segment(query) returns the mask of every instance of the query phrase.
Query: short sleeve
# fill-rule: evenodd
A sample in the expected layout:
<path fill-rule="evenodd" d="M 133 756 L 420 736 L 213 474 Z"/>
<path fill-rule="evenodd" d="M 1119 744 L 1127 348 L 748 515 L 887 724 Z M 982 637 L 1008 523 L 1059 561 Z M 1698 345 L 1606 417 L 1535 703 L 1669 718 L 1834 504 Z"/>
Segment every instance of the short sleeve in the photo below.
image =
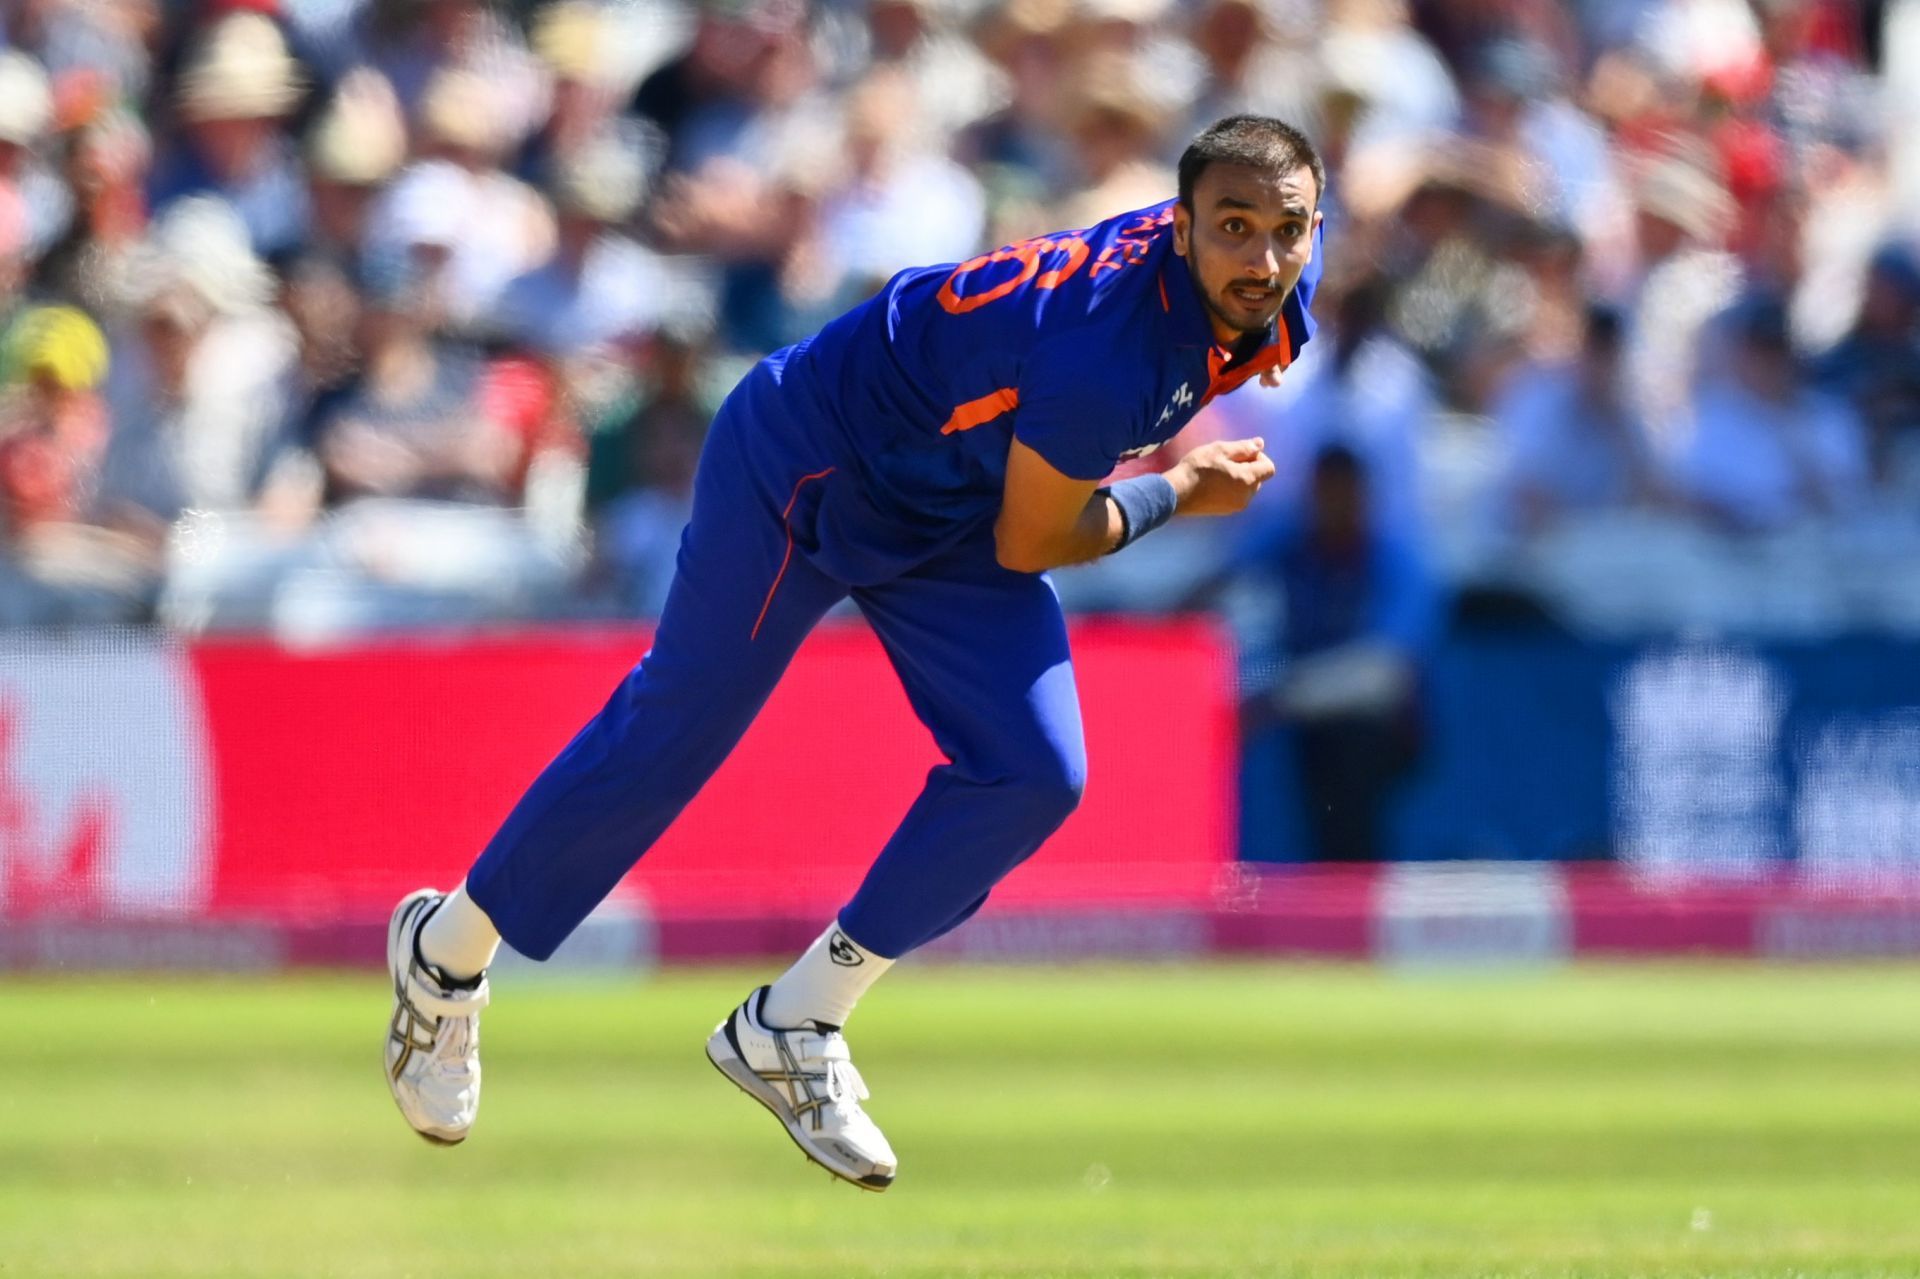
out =
<path fill-rule="evenodd" d="M 1057 344 L 1043 344 L 1028 358 L 1022 371 L 1013 435 L 1064 475 L 1081 480 L 1103 480 L 1135 442 L 1143 427 L 1139 405 L 1126 402 L 1124 382 L 1109 361 L 1088 359 L 1084 353 L 1061 349 Z"/>

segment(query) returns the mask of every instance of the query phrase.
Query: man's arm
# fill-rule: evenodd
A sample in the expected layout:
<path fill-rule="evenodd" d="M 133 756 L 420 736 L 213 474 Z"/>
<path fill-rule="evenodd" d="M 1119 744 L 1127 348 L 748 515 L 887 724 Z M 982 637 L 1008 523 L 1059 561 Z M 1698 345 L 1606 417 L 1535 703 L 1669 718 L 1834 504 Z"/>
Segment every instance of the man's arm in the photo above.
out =
<path fill-rule="evenodd" d="M 1098 481 L 1073 479 L 1053 467 L 1038 453 L 1016 439 L 1011 444 L 1002 507 L 995 526 L 997 560 L 1007 569 L 1032 573 L 1096 559 L 1116 549 L 1128 531 L 1119 504 L 1098 488 Z M 1230 514 L 1243 510 L 1261 484 L 1274 475 L 1274 463 L 1264 453 L 1261 439 L 1209 443 L 1192 451 L 1163 476 L 1174 493 L 1176 513 L 1194 515 Z"/>

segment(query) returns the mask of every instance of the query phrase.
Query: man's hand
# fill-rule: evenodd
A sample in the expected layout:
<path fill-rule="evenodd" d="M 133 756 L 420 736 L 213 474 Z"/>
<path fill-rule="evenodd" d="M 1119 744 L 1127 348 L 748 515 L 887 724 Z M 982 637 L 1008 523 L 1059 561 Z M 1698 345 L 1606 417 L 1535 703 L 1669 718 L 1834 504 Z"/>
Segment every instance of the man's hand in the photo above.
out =
<path fill-rule="evenodd" d="M 1196 448 L 1165 473 L 1178 498 L 1178 512 L 1183 515 L 1226 515 L 1243 511 L 1261 485 L 1275 474 L 1275 463 L 1263 452 L 1264 440 L 1258 437 L 1246 440 L 1213 442 Z"/>

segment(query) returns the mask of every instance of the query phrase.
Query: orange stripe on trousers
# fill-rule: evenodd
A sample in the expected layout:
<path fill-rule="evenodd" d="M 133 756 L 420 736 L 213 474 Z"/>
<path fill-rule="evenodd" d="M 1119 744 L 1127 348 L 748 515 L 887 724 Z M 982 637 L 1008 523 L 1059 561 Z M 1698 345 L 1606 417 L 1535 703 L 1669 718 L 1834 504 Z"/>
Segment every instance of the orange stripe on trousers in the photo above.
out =
<path fill-rule="evenodd" d="M 796 503 L 801 488 L 805 483 L 822 478 L 832 473 L 835 468 L 829 468 L 801 477 L 796 483 L 782 517 L 786 535 L 786 546 L 781 565 L 763 603 L 763 606 L 751 632 L 750 640 L 756 639 L 778 587 L 789 566 L 794 545 L 790 521 L 791 513 Z"/>
<path fill-rule="evenodd" d="M 957 406 L 941 429 L 943 435 L 965 431 L 981 425 L 1017 408 L 1019 401 L 1018 388 L 1006 387 Z"/>

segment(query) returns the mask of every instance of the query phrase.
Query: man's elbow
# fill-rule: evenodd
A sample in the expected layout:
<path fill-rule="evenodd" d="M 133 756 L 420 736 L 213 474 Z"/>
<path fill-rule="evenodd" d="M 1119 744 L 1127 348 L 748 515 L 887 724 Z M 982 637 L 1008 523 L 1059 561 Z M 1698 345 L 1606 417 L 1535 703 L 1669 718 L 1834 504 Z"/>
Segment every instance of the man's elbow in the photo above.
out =
<path fill-rule="evenodd" d="M 1027 540 L 1010 537 L 996 531 L 996 559 L 1001 567 L 1011 571 L 1032 574 L 1043 572 L 1055 566 L 1043 547 Z"/>
<path fill-rule="evenodd" d="M 1047 557 L 1027 548 L 1010 548 L 1003 544 L 997 548 L 996 557 L 1001 567 L 1018 573 L 1035 574 L 1044 572 L 1054 566 Z"/>

